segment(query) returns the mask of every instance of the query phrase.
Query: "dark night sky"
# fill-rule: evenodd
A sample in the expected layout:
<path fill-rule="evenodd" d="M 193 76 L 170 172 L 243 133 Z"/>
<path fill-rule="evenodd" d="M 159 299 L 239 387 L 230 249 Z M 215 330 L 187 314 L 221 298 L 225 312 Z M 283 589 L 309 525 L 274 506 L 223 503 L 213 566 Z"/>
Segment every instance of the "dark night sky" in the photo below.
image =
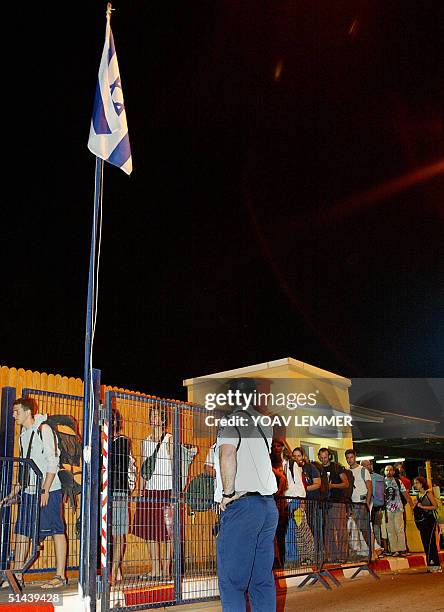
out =
<path fill-rule="evenodd" d="M 98 322 L 94 362 L 106 383 L 172 397 L 184 397 L 181 379 L 288 356 L 349 376 L 441 376 L 444 371 L 443 330 L 443 227 L 444 173 L 386 198 L 357 197 L 389 180 L 443 160 L 443 1 L 387 0 L 217 1 L 148 2 L 116 0 L 112 23 L 124 92 L 134 166 L 131 178 L 112 166 L 105 167 L 104 216 Z M 12 366 L 82 377 L 88 258 L 95 160 L 87 149 L 90 116 L 104 35 L 106 3 L 94 0 L 82 5 L 11 9 L 5 26 L 17 34 L 6 59 L 19 81 L 8 92 L 8 115 L 13 115 L 16 154 L 4 168 L 1 243 L 2 278 L 0 362 Z"/>

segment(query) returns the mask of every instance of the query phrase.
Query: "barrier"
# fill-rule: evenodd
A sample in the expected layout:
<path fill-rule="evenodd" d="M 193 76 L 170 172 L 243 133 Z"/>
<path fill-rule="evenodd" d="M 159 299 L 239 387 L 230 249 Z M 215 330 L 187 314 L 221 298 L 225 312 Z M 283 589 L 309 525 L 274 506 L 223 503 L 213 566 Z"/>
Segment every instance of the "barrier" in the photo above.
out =
<path fill-rule="evenodd" d="M 208 430 L 204 425 L 205 409 L 197 406 L 135 394 L 110 391 L 105 394 L 105 409 L 102 421 L 102 448 L 107 458 L 103 463 L 102 496 L 102 609 L 131 610 L 141 606 L 152 607 L 212 599 L 217 596 L 215 557 L 215 538 L 218 513 L 213 502 L 212 476 L 203 469 L 210 470 L 209 457 L 213 441 L 208 438 Z"/>
<path fill-rule="evenodd" d="M 330 571 L 336 568 L 358 568 L 351 576 L 352 579 L 364 570 L 369 572 L 375 579 L 379 579 L 369 565 L 372 557 L 372 551 L 374 544 L 374 538 L 371 525 L 370 512 L 366 503 L 361 503 L 326 501 L 321 504 L 321 511 L 323 515 L 323 529 L 322 562 L 320 568 L 320 575 L 326 572 L 331 577 Z"/>
<path fill-rule="evenodd" d="M 32 460 L 6 457 L 0 457 L 0 471 L 1 475 L 0 486 L 0 527 L 1 531 L 0 548 L 0 581 L 7 580 L 15 592 L 20 592 L 20 583 L 16 579 L 16 574 L 24 574 L 33 564 L 39 553 L 39 535 L 40 501 L 42 482 L 42 473 Z"/>
<path fill-rule="evenodd" d="M 372 550 L 372 535 L 369 512 L 366 504 L 324 501 L 292 497 L 277 497 L 276 502 L 279 513 L 279 521 L 275 541 L 275 574 L 280 577 L 307 576 L 298 586 L 301 587 L 318 581 L 326 588 L 330 588 L 327 578 L 337 586 L 341 585 L 331 572 L 342 567 L 357 568 L 352 577 L 365 570 L 377 578 L 370 566 Z"/>
<path fill-rule="evenodd" d="M 215 542 L 219 511 L 213 501 L 214 483 L 211 430 L 204 423 L 208 413 L 203 407 L 138 394 L 109 391 L 105 395 L 105 409 L 101 411 L 102 462 L 101 549 L 101 573 L 98 593 L 101 610 L 117 609 L 126 610 L 209 600 L 218 597 Z M 300 586 L 318 581 L 329 589 L 328 579 L 339 585 L 331 572 L 342 567 L 356 568 L 355 575 L 364 569 L 373 574 L 368 564 L 371 557 L 371 533 L 369 513 L 365 504 L 345 504 L 297 498 L 276 499 L 281 517 L 276 540 L 276 558 L 279 564 L 275 571 L 278 577 L 305 576 Z M 40 413 L 74 416 L 78 434 L 82 429 L 83 397 L 24 388 L 23 395 L 37 399 Z M 75 530 L 79 512 L 65 505 L 69 552 L 68 569 L 78 568 L 80 544 Z M 4 507 L 2 517 L 1 571 L 6 571 L 11 563 L 11 531 L 17 519 Z M 52 542 L 47 542 L 41 554 L 30 557 L 36 562 L 30 572 L 53 570 Z M 2 489 L 13 482 L 11 468 L 2 467 Z"/>

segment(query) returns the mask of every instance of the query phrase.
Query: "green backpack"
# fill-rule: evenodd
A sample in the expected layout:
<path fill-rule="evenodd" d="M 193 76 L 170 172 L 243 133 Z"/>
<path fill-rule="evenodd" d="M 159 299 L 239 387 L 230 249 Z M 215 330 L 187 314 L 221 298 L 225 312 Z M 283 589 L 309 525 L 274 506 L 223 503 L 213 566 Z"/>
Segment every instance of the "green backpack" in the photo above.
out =
<path fill-rule="evenodd" d="M 211 509 L 214 505 L 214 501 L 215 479 L 211 476 L 205 473 L 202 473 L 192 479 L 189 484 L 184 494 L 184 500 L 188 507 L 189 513 L 200 512 Z"/>

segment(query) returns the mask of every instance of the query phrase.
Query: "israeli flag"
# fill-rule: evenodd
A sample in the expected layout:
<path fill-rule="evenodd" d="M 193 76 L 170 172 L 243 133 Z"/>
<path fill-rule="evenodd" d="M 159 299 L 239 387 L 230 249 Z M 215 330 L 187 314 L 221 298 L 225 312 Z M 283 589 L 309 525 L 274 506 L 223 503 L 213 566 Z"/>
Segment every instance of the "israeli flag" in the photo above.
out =
<path fill-rule="evenodd" d="M 123 95 L 118 64 L 110 22 L 110 11 L 107 11 L 106 37 L 98 75 L 88 146 L 91 152 L 98 157 L 120 168 L 130 176 L 132 170 L 132 160 Z"/>

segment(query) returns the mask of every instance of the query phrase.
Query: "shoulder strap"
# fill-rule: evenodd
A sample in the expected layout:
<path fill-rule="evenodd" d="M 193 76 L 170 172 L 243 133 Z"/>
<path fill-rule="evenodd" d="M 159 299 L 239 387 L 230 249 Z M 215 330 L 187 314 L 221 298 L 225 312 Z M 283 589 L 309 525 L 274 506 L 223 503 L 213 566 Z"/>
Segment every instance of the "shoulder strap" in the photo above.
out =
<path fill-rule="evenodd" d="M 268 444 L 268 441 L 263 431 L 259 425 L 260 424 L 257 424 L 257 428 L 261 434 L 261 435 L 265 442 L 268 454 L 270 454 L 271 450 Z M 237 426 L 235 424 L 234 427 L 238 433 L 239 439 L 236 449 L 236 453 L 238 451 L 241 443 L 242 438 L 239 430 Z M 251 417 L 252 417 L 251 412 L 250 414 L 247 410 L 243 410 L 243 412 L 245 412 Z"/>
<path fill-rule="evenodd" d="M 272 452 L 268 444 L 268 441 L 262 429 L 258 423 L 256 426 L 265 442 L 268 453 Z M 243 410 L 251 417 L 252 417 L 251 413 L 248 412 L 248 410 Z"/>
<path fill-rule="evenodd" d="M 365 469 L 362 465 L 361 467 L 361 477 L 364 482 L 365 482 Z"/>
<path fill-rule="evenodd" d="M 35 429 L 31 434 L 27 450 L 26 457 L 24 457 L 28 460 L 30 457 L 33 440 L 35 433 Z M 21 446 L 21 443 L 20 444 Z"/>
<path fill-rule="evenodd" d="M 166 433 L 163 433 L 161 437 L 156 446 L 154 453 L 157 455 L 158 451 L 159 453 L 160 446 L 161 446 L 166 435 Z"/>

